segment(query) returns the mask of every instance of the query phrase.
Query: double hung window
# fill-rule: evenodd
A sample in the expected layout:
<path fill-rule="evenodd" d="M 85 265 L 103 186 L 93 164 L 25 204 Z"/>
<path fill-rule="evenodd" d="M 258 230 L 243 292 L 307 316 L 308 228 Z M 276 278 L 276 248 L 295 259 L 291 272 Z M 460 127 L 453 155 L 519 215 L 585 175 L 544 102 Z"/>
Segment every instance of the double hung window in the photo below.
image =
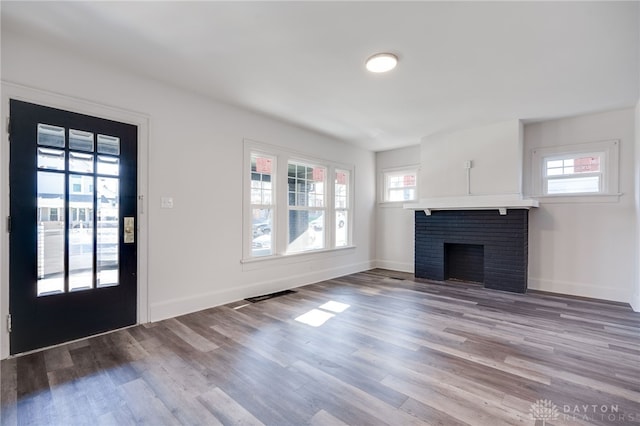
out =
<path fill-rule="evenodd" d="M 603 161 L 604 153 L 596 153 L 582 154 L 581 153 L 567 155 L 546 157 L 544 161 L 544 191 L 545 195 L 567 194 L 599 193 L 602 192 L 603 176 L 604 166 Z"/>
<path fill-rule="evenodd" d="M 274 183 L 275 159 L 271 156 L 255 152 L 252 152 L 250 159 L 251 166 L 250 175 L 250 205 L 251 227 L 251 256 L 257 257 L 264 256 L 268 256 L 273 254 L 273 241 L 272 234 L 274 222 L 275 203 L 274 194 Z"/>
<path fill-rule="evenodd" d="M 297 161 L 288 161 L 288 223 L 289 232 L 287 253 L 292 253 L 325 248 L 326 177 L 327 167 L 315 164 L 308 164 Z"/>
<path fill-rule="evenodd" d="M 609 141 L 593 142 L 581 144 L 535 148 L 532 152 L 532 195 L 559 199 L 563 197 L 618 196 L 619 139 Z"/>
<path fill-rule="evenodd" d="M 383 172 L 383 202 L 402 202 L 413 201 L 417 199 L 417 169 L 405 169 L 401 170 L 388 170 Z"/>
<path fill-rule="evenodd" d="M 315 159 L 274 146 L 245 141 L 245 175 L 249 178 L 245 190 L 246 206 L 244 224 L 245 230 L 244 259 L 265 258 L 332 249 L 351 246 L 353 178 L 353 167 L 326 160 Z"/>

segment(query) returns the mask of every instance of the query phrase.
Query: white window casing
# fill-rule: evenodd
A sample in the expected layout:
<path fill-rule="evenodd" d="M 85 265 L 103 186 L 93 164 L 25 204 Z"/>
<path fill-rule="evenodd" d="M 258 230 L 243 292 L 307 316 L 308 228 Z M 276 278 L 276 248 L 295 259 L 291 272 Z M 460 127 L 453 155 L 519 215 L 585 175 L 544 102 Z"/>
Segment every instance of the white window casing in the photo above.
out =
<path fill-rule="evenodd" d="M 245 139 L 243 159 L 243 236 L 242 264 L 273 259 L 295 258 L 352 247 L 354 166 L 322 159 L 276 146 Z M 340 228 L 339 216 L 344 222 Z"/>
<path fill-rule="evenodd" d="M 540 198 L 547 202 L 560 201 L 579 201 L 597 198 L 610 199 L 617 199 L 619 195 L 619 140 L 608 140 L 581 144 L 536 148 L 532 150 L 532 196 Z"/>
<path fill-rule="evenodd" d="M 403 203 L 418 200 L 418 166 L 408 166 L 399 168 L 385 169 L 381 171 L 380 184 L 381 191 L 380 198 L 380 202 L 385 203 Z"/>

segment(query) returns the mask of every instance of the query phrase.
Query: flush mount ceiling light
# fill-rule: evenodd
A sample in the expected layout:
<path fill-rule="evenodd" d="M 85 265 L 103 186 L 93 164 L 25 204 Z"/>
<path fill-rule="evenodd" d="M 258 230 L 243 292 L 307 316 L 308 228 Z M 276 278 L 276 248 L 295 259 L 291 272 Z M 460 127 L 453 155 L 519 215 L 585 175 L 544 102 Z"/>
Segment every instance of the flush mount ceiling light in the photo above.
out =
<path fill-rule="evenodd" d="M 374 55 L 367 59 L 366 63 L 366 67 L 368 71 L 376 73 L 382 73 L 387 72 L 395 68 L 399 59 L 394 54 L 388 53 L 379 53 Z"/>

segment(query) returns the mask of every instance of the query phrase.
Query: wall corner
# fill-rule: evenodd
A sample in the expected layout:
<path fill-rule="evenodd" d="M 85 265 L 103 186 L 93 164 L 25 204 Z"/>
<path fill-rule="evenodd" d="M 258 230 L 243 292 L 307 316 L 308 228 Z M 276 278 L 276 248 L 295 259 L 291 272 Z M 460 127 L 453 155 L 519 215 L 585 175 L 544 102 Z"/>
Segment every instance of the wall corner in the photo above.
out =
<path fill-rule="evenodd" d="M 640 312 L 640 100 L 638 100 L 635 110 L 635 133 L 634 156 L 635 162 L 634 184 L 635 206 L 635 220 L 636 242 L 635 246 L 636 250 L 635 254 L 636 260 L 635 265 L 635 279 L 633 285 L 632 297 L 630 303 L 634 311 Z"/>
<path fill-rule="evenodd" d="M 632 297 L 630 304 L 633 310 L 640 313 L 640 293 L 635 293 Z"/>

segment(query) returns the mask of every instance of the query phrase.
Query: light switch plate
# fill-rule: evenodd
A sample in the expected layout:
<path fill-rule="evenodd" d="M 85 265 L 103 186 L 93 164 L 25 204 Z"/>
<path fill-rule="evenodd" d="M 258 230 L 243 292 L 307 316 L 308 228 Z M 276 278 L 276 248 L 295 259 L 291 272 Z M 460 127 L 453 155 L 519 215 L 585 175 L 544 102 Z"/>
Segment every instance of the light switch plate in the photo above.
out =
<path fill-rule="evenodd" d="M 173 198 L 171 197 L 161 197 L 161 208 L 166 209 L 172 209 L 173 207 Z"/>

